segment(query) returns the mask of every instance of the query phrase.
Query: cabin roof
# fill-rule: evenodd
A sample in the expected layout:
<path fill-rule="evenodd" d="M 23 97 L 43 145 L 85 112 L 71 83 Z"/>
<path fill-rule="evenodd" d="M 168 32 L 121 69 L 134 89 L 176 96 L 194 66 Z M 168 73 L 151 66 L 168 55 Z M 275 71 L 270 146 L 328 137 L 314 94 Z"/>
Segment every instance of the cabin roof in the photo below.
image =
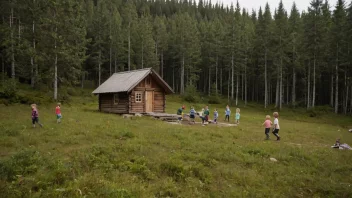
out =
<path fill-rule="evenodd" d="M 92 92 L 93 94 L 110 93 L 129 92 L 133 89 L 144 79 L 150 74 L 152 75 L 153 79 L 154 79 L 158 82 L 161 87 L 163 87 L 166 93 L 174 93 L 172 89 L 152 68 L 146 68 L 144 69 L 134 70 L 130 71 L 115 73 L 108 79 L 96 89 Z"/>

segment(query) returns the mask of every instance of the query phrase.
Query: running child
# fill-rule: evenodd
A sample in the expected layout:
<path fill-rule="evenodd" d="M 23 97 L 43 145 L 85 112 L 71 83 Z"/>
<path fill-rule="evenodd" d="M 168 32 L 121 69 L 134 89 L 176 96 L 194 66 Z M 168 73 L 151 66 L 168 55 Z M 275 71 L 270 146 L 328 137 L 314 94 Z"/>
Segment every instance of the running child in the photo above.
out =
<path fill-rule="evenodd" d="M 225 115 L 225 122 L 227 118 L 228 121 L 229 122 L 231 111 L 228 105 L 226 106 Z"/>
<path fill-rule="evenodd" d="M 275 119 L 274 120 L 274 126 L 273 130 L 274 129 L 272 133 L 277 137 L 277 141 L 280 141 L 280 138 L 279 133 L 278 135 L 280 129 L 279 122 L 278 118 L 279 116 L 278 112 L 274 112 L 273 115 Z"/>
<path fill-rule="evenodd" d="M 192 105 L 190 112 L 190 117 L 189 115 L 190 119 L 189 121 L 191 124 L 191 121 L 194 125 L 195 123 L 195 119 L 196 111 L 195 111 L 193 106 Z"/>
<path fill-rule="evenodd" d="M 266 115 L 266 119 L 264 123 L 263 124 L 264 128 L 265 126 L 265 130 L 266 140 L 269 140 L 270 136 L 271 135 L 269 135 L 272 123 L 270 119 L 271 119 L 270 115 Z"/>
<path fill-rule="evenodd" d="M 57 103 L 56 109 L 55 109 L 57 121 L 57 123 L 61 123 L 62 114 L 61 113 L 61 103 Z"/>
<path fill-rule="evenodd" d="M 217 120 L 219 115 L 217 109 L 215 109 L 214 112 L 214 123 L 217 124 Z"/>
<path fill-rule="evenodd" d="M 235 121 L 236 119 L 236 124 L 239 124 L 240 116 L 240 110 L 238 107 L 236 110 Z"/>
<path fill-rule="evenodd" d="M 202 126 L 205 126 L 205 121 L 208 122 L 210 112 L 209 114 L 209 111 L 208 106 L 206 106 L 204 110 L 204 116 L 202 118 Z"/>
<path fill-rule="evenodd" d="M 31 106 L 32 110 L 32 121 L 33 127 L 36 127 L 36 124 L 34 123 L 38 123 L 40 127 L 44 127 L 43 126 L 39 121 L 39 115 L 38 110 L 36 104 L 32 104 Z"/>
<path fill-rule="evenodd" d="M 178 119 L 180 121 L 182 121 L 183 117 L 183 111 L 185 108 L 185 106 L 180 107 L 177 111 Z"/>

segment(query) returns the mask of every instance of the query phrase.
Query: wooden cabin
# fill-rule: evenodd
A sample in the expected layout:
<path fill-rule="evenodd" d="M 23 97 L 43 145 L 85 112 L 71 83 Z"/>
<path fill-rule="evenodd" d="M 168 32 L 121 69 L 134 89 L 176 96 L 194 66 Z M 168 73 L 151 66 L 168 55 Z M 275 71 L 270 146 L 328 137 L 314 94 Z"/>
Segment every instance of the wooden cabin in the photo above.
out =
<path fill-rule="evenodd" d="M 165 113 L 166 97 L 165 95 L 173 93 L 172 88 L 151 68 L 115 73 L 95 90 L 92 93 L 99 96 L 99 110 L 103 112 L 123 114 L 134 113 L 150 113 L 148 112 Z"/>

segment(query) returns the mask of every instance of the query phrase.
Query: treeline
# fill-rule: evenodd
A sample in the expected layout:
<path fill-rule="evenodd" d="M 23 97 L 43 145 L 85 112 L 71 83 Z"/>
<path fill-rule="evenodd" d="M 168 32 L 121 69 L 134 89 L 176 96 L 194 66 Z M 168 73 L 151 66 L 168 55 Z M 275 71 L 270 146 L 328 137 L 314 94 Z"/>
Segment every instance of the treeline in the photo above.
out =
<path fill-rule="evenodd" d="M 278 109 L 285 105 L 313 108 L 318 105 L 329 105 L 334 108 L 335 112 L 352 113 L 352 3 L 338 0 L 332 9 L 328 1 L 313 0 L 307 11 L 299 12 L 294 3 L 290 11 L 286 10 L 281 2 L 272 14 L 268 4 L 257 12 L 244 9 L 238 4 L 226 6 L 201 0 L 197 3 L 189 0 L 57 0 L 7 0 L 0 3 L 1 22 L 0 31 L 2 74 L 7 76 L 29 84 L 34 88 L 44 84 L 52 88 L 56 100 L 59 86 L 83 86 L 86 80 L 95 81 L 97 86 L 115 72 L 152 67 L 180 94 L 184 94 L 187 88 L 211 95 L 218 94 L 226 96 L 237 104 L 239 100 L 263 102 L 265 107 L 274 104 Z"/>

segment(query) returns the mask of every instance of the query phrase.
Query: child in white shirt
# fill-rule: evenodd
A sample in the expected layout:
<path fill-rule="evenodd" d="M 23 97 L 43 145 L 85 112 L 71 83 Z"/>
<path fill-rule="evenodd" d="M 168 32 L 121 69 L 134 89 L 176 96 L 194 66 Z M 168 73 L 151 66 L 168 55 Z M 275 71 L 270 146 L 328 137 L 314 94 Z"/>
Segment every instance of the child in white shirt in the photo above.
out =
<path fill-rule="evenodd" d="M 278 112 L 274 112 L 273 114 L 274 118 L 274 126 L 273 131 L 272 133 L 277 137 L 277 141 L 280 141 L 280 136 L 278 134 L 280 129 L 279 122 L 278 118 L 279 116 Z"/>

